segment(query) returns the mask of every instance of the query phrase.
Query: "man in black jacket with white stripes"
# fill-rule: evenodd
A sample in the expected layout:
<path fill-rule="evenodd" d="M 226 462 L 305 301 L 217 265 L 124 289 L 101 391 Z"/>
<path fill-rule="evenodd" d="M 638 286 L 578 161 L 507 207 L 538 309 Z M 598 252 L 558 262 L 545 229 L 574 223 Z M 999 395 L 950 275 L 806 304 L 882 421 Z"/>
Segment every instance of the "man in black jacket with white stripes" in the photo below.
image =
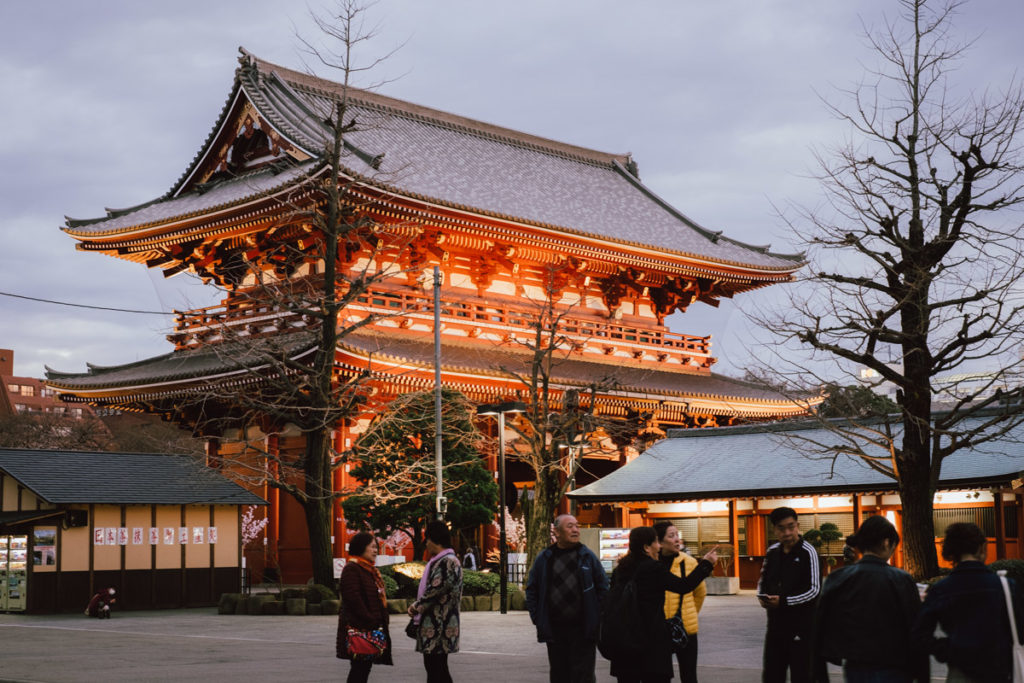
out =
<path fill-rule="evenodd" d="M 767 610 L 767 628 L 764 646 L 762 679 L 764 683 L 785 683 L 788 668 L 792 683 L 808 683 L 811 679 L 811 663 L 810 650 L 815 610 L 821 587 L 821 572 L 817 552 L 800 534 L 797 513 L 789 507 L 780 507 L 772 511 L 769 518 L 774 528 L 778 542 L 768 548 L 762 567 L 758 588 L 758 598 L 762 607 Z"/>

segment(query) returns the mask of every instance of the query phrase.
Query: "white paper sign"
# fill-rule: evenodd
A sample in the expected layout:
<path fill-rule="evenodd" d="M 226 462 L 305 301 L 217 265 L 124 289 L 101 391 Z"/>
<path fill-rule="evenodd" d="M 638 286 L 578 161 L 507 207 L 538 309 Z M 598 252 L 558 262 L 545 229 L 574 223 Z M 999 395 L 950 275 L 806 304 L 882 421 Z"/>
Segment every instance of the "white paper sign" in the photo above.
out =
<path fill-rule="evenodd" d="M 132 529 L 132 545 L 139 545 L 144 543 L 144 529 L 140 527 L 136 527 Z"/>
<path fill-rule="evenodd" d="M 158 545 L 160 540 L 159 533 L 159 529 L 155 527 L 149 527 L 149 545 Z"/>
<path fill-rule="evenodd" d="M 333 570 L 334 578 L 339 579 L 346 563 L 346 558 L 333 558 Z"/>
<path fill-rule="evenodd" d="M 164 530 L 163 539 L 165 545 L 173 545 L 175 540 L 175 529 L 167 526 Z"/>
<path fill-rule="evenodd" d="M 94 545 L 105 545 L 105 530 L 102 528 L 96 528 L 94 531 Z"/>
<path fill-rule="evenodd" d="M 188 527 L 180 527 L 179 529 L 178 540 L 179 544 L 184 545 L 188 543 Z"/>
<path fill-rule="evenodd" d="M 192 528 L 192 544 L 203 544 L 204 540 L 204 527 L 197 527 Z"/>
<path fill-rule="evenodd" d="M 117 545 L 117 528 L 105 528 L 105 545 Z"/>
<path fill-rule="evenodd" d="M 121 527 L 117 529 L 117 534 L 118 544 L 123 546 L 128 544 L 128 529 L 125 527 Z"/>
<path fill-rule="evenodd" d="M 217 527 L 213 526 L 208 528 L 208 542 L 211 544 L 217 544 Z"/>

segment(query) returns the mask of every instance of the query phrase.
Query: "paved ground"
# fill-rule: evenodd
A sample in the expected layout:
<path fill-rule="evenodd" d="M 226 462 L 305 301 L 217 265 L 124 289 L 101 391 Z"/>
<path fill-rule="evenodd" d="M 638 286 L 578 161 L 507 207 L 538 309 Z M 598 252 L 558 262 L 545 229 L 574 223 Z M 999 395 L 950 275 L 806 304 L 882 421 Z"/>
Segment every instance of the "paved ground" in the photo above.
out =
<path fill-rule="evenodd" d="M 113 619 L 100 621 L 77 615 L 35 616 L 0 614 L 0 681 L 51 683 L 91 681 L 131 682 L 242 681 L 253 683 L 268 681 L 310 682 L 343 680 L 349 664 L 334 657 L 336 616 L 217 616 L 215 608 L 115 613 Z M 546 656 L 525 613 L 468 612 L 463 615 L 462 651 L 449 658 L 454 680 L 523 683 L 547 681 Z M 707 683 L 759 682 L 764 615 L 751 594 L 735 596 L 709 596 L 701 613 L 699 675 Z M 370 681 L 424 681 L 421 657 L 413 651 L 413 642 L 403 635 L 404 617 L 396 616 L 392 628 L 395 645 L 395 667 L 375 667 Z M 598 656 L 598 683 L 611 682 L 607 662 Z M 944 671 L 933 669 L 933 676 L 944 676 Z"/>

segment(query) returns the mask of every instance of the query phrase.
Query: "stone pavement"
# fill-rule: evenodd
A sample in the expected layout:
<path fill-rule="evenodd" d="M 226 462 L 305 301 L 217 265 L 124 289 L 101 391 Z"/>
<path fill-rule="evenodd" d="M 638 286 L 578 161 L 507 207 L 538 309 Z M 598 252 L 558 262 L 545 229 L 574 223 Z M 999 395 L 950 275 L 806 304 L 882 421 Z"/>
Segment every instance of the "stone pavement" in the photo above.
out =
<path fill-rule="evenodd" d="M 54 683 L 90 681 L 131 682 L 303 682 L 344 680 L 349 664 L 334 657 L 336 617 L 241 616 L 217 615 L 214 608 L 115 613 L 111 620 L 97 620 L 78 615 L 35 616 L 0 614 L 0 681 Z M 462 651 L 449 658 L 454 680 L 523 683 L 547 681 L 546 649 L 538 643 L 526 612 L 464 612 Z M 735 683 L 759 681 L 764 614 L 751 593 L 734 596 L 709 596 L 701 613 L 699 675 L 704 683 Z M 425 681 L 421 659 L 402 631 L 406 617 L 393 615 L 394 667 L 375 666 L 370 681 Z M 598 655 L 597 682 L 611 682 L 608 663 Z"/>

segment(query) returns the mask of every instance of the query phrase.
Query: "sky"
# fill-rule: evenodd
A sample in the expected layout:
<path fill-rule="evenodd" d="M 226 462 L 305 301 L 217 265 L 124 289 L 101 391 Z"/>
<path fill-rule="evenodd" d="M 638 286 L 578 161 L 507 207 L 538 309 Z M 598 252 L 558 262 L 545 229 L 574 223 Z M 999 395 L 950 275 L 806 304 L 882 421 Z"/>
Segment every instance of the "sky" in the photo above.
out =
<path fill-rule="evenodd" d="M 369 23 L 378 29 L 363 58 L 393 53 L 362 85 L 378 84 L 383 94 L 502 126 L 606 152 L 632 153 L 645 184 L 690 218 L 729 237 L 787 254 L 801 250 L 779 214 L 790 206 L 817 206 L 823 198 L 813 177 L 815 152 L 840 142 L 847 133 L 821 101 L 840 101 L 839 90 L 854 85 L 877 61 L 863 35 L 896 11 L 895 0 L 826 1 L 768 0 L 649 0 L 633 3 L 599 0 L 381 0 L 368 8 Z M 83 373 L 87 365 L 118 365 L 169 352 L 173 317 L 55 305 L 6 295 L 133 311 L 163 312 L 215 304 L 216 293 L 185 276 L 165 281 L 160 272 L 106 256 L 75 251 L 75 241 L 60 230 L 66 217 L 87 218 L 154 199 L 168 190 L 198 152 L 229 95 L 240 46 L 266 60 L 301 70 L 305 58 L 297 35 L 318 38 L 308 12 L 324 5 L 262 0 L 182 0 L 172 3 L 54 0 L 38 3 L 0 2 L 0 170 L 0 348 L 14 349 L 16 375 L 42 377 L 45 367 Z M 954 31 L 976 41 L 958 76 L 973 87 L 1005 84 L 1024 62 L 1024 4 L 1016 0 L 970 0 L 960 8 Z M 725 302 L 718 310 L 699 304 L 668 320 L 673 332 L 712 335 L 717 371 L 739 375 L 758 351 L 743 309 L 765 307 L 777 296 L 771 287 Z"/>

